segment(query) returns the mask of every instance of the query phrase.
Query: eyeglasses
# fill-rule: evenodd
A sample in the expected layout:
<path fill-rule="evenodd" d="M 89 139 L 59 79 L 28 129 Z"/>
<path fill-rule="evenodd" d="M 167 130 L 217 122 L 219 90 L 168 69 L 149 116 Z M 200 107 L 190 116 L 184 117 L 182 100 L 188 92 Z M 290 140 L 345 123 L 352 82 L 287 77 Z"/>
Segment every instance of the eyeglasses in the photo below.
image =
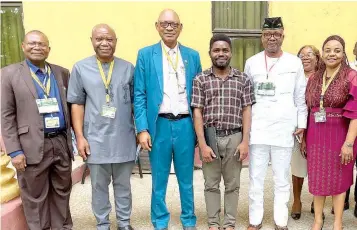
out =
<path fill-rule="evenodd" d="M 48 47 L 48 44 L 43 42 L 29 42 L 27 43 L 26 43 L 28 47 L 33 48 L 37 45 L 37 46 L 41 48 L 45 48 Z"/>
<path fill-rule="evenodd" d="M 94 38 L 96 42 L 101 42 L 105 41 L 109 43 L 113 43 L 116 39 L 112 38 L 97 37 Z"/>
<path fill-rule="evenodd" d="M 316 56 L 314 53 L 310 52 L 305 55 L 303 54 L 300 54 L 298 57 L 301 59 L 307 58 L 310 59 Z"/>
<path fill-rule="evenodd" d="M 266 39 L 270 39 L 272 36 L 276 39 L 278 39 L 282 37 L 282 34 L 280 33 L 263 33 L 262 36 Z"/>
<path fill-rule="evenodd" d="M 170 24 L 171 28 L 176 29 L 181 25 L 181 23 L 171 22 L 170 22 L 165 21 L 161 22 L 158 22 L 159 24 L 162 28 L 167 28 Z"/>

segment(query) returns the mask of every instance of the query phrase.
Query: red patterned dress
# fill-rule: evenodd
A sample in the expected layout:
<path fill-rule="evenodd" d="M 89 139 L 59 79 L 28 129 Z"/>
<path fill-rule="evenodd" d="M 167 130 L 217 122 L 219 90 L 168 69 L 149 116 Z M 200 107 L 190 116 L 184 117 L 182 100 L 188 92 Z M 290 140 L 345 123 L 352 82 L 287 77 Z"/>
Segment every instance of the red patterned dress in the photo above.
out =
<path fill-rule="evenodd" d="M 309 191 L 314 195 L 321 196 L 328 196 L 341 194 L 347 190 L 353 183 L 353 169 L 357 151 L 357 141 L 355 141 L 353 149 L 354 157 L 354 161 L 346 165 L 341 164 L 341 148 L 344 143 L 351 119 L 357 119 L 357 72 L 351 69 L 344 74 L 340 74 L 333 80 L 325 94 L 324 99 L 324 105 L 326 112 L 327 121 L 323 123 L 315 123 L 314 112 L 319 111 L 319 103 L 322 85 L 322 76 L 315 75 L 309 79 L 306 92 L 306 99 L 309 110 L 309 114 L 306 138 L 306 146 L 308 170 Z"/>

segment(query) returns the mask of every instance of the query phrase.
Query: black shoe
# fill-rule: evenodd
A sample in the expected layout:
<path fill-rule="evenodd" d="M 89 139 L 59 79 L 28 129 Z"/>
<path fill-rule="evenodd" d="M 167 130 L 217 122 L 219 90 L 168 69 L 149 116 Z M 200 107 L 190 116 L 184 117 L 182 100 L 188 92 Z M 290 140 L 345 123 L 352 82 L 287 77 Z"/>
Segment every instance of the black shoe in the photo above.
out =
<path fill-rule="evenodd" d="M 286 226 L 279 226 L 275 224 L 275 230 L 288 230 L 288 227 Z"/>
<path fill-rule="evenodd" d="M 357 219 L 357 201 L 355 204 L 354 215 Z"/>
<path fill-rule="evenodd" d="M 300 208 L 300 212 L 291 212 L 291 217 L 295 220 L 299 220 L 301 216 L 301 210 Z M 302 204 L 300 201 L 300 206 L 302 209 Z"/>
<path fill-rule="evenodd" d="M 118 230 L 135 230 L 130 226 L 132 225 L 127 225 L 129 226 L 122 227 L 118 227 Z"/>
<path fill-rule="evenodd" d="M 183 227 L 183 230 L 197 230 L 195 226 L 190 226 L 192 227 Z"/>

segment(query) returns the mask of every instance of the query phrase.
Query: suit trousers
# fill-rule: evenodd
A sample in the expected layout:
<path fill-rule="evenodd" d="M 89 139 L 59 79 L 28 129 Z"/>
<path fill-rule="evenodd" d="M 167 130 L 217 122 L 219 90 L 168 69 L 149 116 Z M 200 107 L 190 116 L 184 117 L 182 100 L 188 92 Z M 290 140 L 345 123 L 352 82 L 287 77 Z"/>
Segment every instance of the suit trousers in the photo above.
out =
<path fill-rule="evenodd" d="M 134 161 L 129 162 L 108 164 L 87 164 L 90 170 L 90 174 L 92 190 L 92 209 L 97 222 L 97 230 L 109 230 L 110 226 L 109 215 L 111 211 L 111 204 L 109 198 L 109 184 L 113 182 L 114 198 L 117 223 L 118 227 L 124 227 L 129 225 L 132 208 L 132 199 L 130 179 L 134 165 L 135 165 Z"/>
<path fill-rule="evenodd" d="M 223 137 L 217 137 L 218 153 L 215 153 L 217 157 L 213 162 L 207 163 L 203 162 L 203 166 L 202 168 L 205 181 L 205 189 L 204 193 L 208 218 L 208 225 L 214 227 L 220 227 L 221 197 L 220 184 L 222 175 L 224 182 L 225 189 L 224 196 L 224 219 L 222 228 L 235 227 L 236 221 L 238 202 L 240 183 L 240 175 L 242 167 L 242 163 L 239 159 L 239 154 L 235 155 L 236 150 L 242 139 L 242 133 L 237 133 Z"/>
<path fill-rule="evenodd" d="M 263 218 L 264 209 L 263 205 L 264 201 L 264 183 L 269 161 L 271 159 L 273 173 L 274 187 L 274 221 L 279 226 L 286 226 L 288 221 L 288 204 L 290 196 L 290 165 L 292 153 L 292 148 L 286 147 L 280 147 L 268 145 L 257 145 L 253 144 L 250 147 L 249 178 L 250 176 L 249 199 L 249 218 L 250 224 L 257 225 L 261 223 Z"/>
<path fill-rule="evenodd" d="M 155 229 L 169 228 L 168 227 L 170 216 L 165 200 L 168 181 L 172 159 L 179 187 L 181 204 L 181 222 L 184 227 L 192 227 L 196 225 L 196 217 L 194 213 L 193 173 L 194 165 L 194 157 L 195 137 L 192 119 L 190 117 L 177 120 L 170 120 L 159 116 L 156 123 L 157 125 L 157 132 L 153 143 L 152 150 L 149 155 L 152 173 L 152 186 L 151 209 L 151 220 Z"/>
<path fill-rule="evenodd" d="M 57 230 L 72 229 L 72 221 L 70 211 L 69 202 L 72 183 L 71 177 L 72 167 L 72 163 L 66 139 L 62 134 L 55 137 L 44 139 L 44 152 L 42 161 L 38 164 L 28 164 L 24 172 L 17 172 L 17 175 L 20 188 L 20 193 L 28 226 L 30 230 L 37 230 L 46 229 Z"/>

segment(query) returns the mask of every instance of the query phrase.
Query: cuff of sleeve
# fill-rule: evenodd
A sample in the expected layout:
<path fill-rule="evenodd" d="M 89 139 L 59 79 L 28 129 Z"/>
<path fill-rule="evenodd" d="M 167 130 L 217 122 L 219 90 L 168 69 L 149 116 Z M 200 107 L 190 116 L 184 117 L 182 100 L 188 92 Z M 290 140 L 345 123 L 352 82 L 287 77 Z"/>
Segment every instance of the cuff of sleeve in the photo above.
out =
<path fill-rule="evenodd" d="M 191 106 L 191 107 L 196 108 L 203 108 L 204 106 L 200 104 L 196 103 L 193 103 L 192 101 Z"/>
<path fill-rule="evenodd" d="M 243 107 L 249 106 L 253 106 L 256 102 L 255 100 L 251 100 L 253 101 L 243 103 L 242 106 Z"/>
<path fill-rule="evenodd" d="M 307 125 L 307 118 L 305 117 L 298 117 L 298 128 L 301 129 L 306 129 Z"/>
<path fill-rule="evenodd" d="M 67 102 L 72 104 L 76 104 L 83 105 L 85 104 L 85 99 L 78 97 L 73 97 L 69 96 L 68 98 L 67 96 Z"/>
<path fill-rule="evenodd" d="M 17 151 L 7 154 L 12 158 L 13 158 L 21 154 L 23 154 L 23 151 L 21 150 Z"/>

